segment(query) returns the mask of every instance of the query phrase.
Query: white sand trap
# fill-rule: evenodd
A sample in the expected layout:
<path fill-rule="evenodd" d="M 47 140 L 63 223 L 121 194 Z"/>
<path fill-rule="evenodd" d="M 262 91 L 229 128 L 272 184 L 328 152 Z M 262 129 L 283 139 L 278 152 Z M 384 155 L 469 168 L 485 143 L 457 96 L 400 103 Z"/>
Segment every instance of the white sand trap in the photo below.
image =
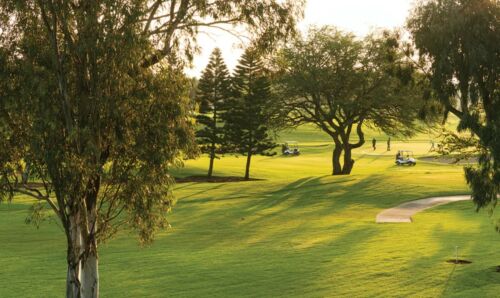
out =
<path fill-rule="evenodd" d="M 468 195 L 460 195 L 456 196 L 434 197 L 412 201 L 404 203 L 398 206 L 393 208 L 387 209 L 379 213 L 376 217 L 376 223 L 411 223 L 412 221 L 411 216 L 420 211 L 439 205 L 441 205 L 453 202 L 470 200 L 472 196 Z"/>

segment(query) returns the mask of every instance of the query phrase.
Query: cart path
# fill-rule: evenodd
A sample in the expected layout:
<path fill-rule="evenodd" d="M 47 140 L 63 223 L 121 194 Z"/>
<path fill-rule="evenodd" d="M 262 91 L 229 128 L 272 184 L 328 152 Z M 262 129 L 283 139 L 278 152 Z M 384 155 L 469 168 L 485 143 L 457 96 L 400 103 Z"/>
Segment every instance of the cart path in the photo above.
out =
<path fill-rule="evenodd" d="M 400 205 L 383 211 L 379 213 L 376 217 L 376 223 L 411 223 L 412 221 L 411 216 L 419 212 L 432 207 L 439 205 L 447 204 L 453 202 L 470 200 L 472 196 L 468 195 L 456 195 L 458 196 L 453 196 L 433 197 L 407 202 Z"/>

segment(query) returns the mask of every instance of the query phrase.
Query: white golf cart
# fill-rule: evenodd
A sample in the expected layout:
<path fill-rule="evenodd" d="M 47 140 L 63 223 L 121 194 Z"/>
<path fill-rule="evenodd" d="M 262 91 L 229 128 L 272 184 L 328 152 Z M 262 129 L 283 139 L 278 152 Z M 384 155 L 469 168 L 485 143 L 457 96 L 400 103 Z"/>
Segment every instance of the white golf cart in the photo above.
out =
<path fill-rule="evenodd" d="M 282 146 L 282 154 L 288 156 L 293 155 L 297 156 L 300 155 L 300 151 L 298 146 L 298 142 L 294 141 L 286 141 Z"/>
<path fill-rule="evenodd" d="M 402 165 L 415 166 L 416 164 L 416 160 L 413 156 L 413 152 L 412 151 L 404 150 L 399 150 L 397 153 L 395 162 L 397 166 L 404 166 Z"/>

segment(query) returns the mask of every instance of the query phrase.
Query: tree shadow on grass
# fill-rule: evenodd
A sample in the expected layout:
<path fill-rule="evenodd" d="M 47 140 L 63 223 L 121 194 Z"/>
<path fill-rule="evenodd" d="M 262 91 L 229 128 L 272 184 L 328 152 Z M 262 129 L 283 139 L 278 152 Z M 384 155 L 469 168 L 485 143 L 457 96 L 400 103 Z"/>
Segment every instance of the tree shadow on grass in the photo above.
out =
<path fill-rule="evenodd" d="M 310 177 L 299 179 L 277 189 L 255 195 L 242 195 L 245 191 L 237 190 L 216 196 L 210 196 L 210 190 L 205 193 L 201 191 L 189 196 L 191 197 L 201 194 L 207 195 L 187 200 L 181 199 L 176 209 L 176 213 L 185 212 L 190 215 L 189 220 L 180 223 L 185 226 L 201 227 L 209 223 L 214 224 L 224 233 L 232 229 L 244 232 L 236 237 L 240 241 L 251 241 L 243 238 L 254 238 L 261 242 L 270 240 L 278 234 L 285 235 L 291 230 L 295 229 L 311 220 L 321 220 L 326 216 L 330 217 L 340 213 L 353 204 L 362 205 L 368 204 L 377 205 L 379 201 L 373 200 L 364 203 L 363 198 L 354 198 L 358 194 L 358 188 L 369 189 L 375 185 L 381 183 L 381 177 L 371 177 L 360 181 L 355 177 L 325 177 Z M 201 237 L 207 238 L 203 245 L 218 245 L 226 240 L 216 235 L 219 233 L 214 230 Z M 225 234 L 228 238 L 228 244 L 235 239 L 234 235 Z M 202 207 L 208 203 L 216 203 L 221 205 L 209 207 Z M 277 224 L 281 227 L 277 229 L 266 228 Z M 335 221 L 328 225 L 335 225 L 340 223 Z M 358 221 L 354 217 L 352 221 Z M 216 240 L 210 239 L 215 236 Z"/>
<path fill-rule="evenodd" d="M 264 197 L 254 201 L 243 207 L 243 209 L 249 212 L 272 210 L 281 205 L 284 207 L 277 210 L 274 215 L 278 215 L 281 213 L 295 210 L 300 211 L 307 207 L 317 206 L 322 208 L 324 212 L 317 210 L 319 215 L 324 215 L 324 213 L 337 213 L 341 211 L 345 208 L 357 204 L 366 204 L 378 206 L 380 202 L 377 198 L 383 198 L 385 194 L 376 192 L 384 181 L 384 177 L 380 175 L 372 175 L 362 179 L 355 176 L 331 176 L 309 177 L 300 179 L 271 192 L 267 192 Z"/>
<path fill-rule="evenodd" d="M 356 223 L 360 222 L 373 224 L 377 213 L 384 208 L 392 207 L 406 200 L 419 198 L 427 194 L 418 184 L 402 184 L 392 181 L 390 176 L 379 174 L 366 176 L 323 176 L 302 178 L 277 187 L 267 182 L 257 182 L 241 184 L 228 184 L 228 190 L 222 192 L 224 184 L 219 184 L 210 189 L 204 189 L 181 199 L 176 207 L 176 216 L 187 216 L 188 220 L 178 222 L 181 227 L 202 227 L 212 225 L 214 229 L 201 236 L 205 240 L 204 245 L 209 246 L 224 243 L 230 245 L 232 241 L 258 241 L 270 241 L 278 235 L 285 235 L 294 229 L 300 229 L 314 221 L 324 229 L 345 222 Z M 431 193 L 432 189 L 426 191 Z"/>
<path fill-rule="evenodd" d="M 204 193 L 216 190 L 224 187 L 224 184 L 218 184 L 208 188 L 206 188 L 201 190 L 182 197 L 183 203 L 190 201 L 186 199 L 188 199 Z"/>
<path fill-rule="evenodd" d="M 175 179 L 177 183 L 188 183 L 192 182 L 199 183 L 218 183 L 239 182 L 260 181 L 265 179 L 250 178 L 246 179 L 244 177 L 236 176 L 213 176 L 209 177 L 205 175 L 193 175 L 195 176 L 190 176 L 178 178 Z"/>

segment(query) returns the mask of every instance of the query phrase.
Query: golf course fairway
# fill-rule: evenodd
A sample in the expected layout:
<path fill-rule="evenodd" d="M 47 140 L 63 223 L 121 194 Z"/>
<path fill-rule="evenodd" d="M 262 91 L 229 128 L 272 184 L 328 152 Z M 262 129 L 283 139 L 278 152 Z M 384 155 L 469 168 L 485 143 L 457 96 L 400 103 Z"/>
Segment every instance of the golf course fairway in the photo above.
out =
<path fill-rule="evenodd" d="M 373 220 L 380 211 L 409 201 L 431 197 L 456 195 L 469 193 L 463 175 L 463 166 L 419 161 L 420 156 L 429 155 L 429 136 L 421 134 L 410 140 L 393 140 L 391 151 L 385 151 L 385 136 L 377 132 L 370 132 L 366 139 L 379 138 L 379 146 L 374 153 L 369 143 L 354 152 L 355 164 L 353 174 L 346 176 L 330 176 L 332 144 L 326 136 L 308 125 L 284 134 L 279 139 L 299 142 L 301 155 L 296 157 L 258 156 L 252 160 L 251 177 L 261 179 L 256 181 L 216 183 L 177 183 L 174 192 L 178 201 L 169 217 L 171 228 L 159 232 L 154 243 L 147 247 L 140 247 L 132 231 L 119 233 L 116 237 L 100 245 L 100 288 L 102 297 L 439 297 L 498 297 L 500 290 L 500 273 L 495 269 L 500 263 L 500 238 L 486 210 L 476 213 L 472 201 L 463 201 L 435 207 L 416 214 L 412 224 L 378 224 Z M 61 297 L 64 292 L 66 273 L 66 246 L 64 234 L 54 219 L 48 219 L 38 228 L 23 223 L 33 201 L 20 197 L 11 203 L 0 203 L 0 297 Z M 214 176 L 243 176 L 245 158 L 226 156 L 215 161 Z M 175 176 L 182 177 L 205 174 L 208 163 L 206 156 L 186 162 L 185 168 L 174 171 Z M 398 149 L 412 150 L 419 162 L 413 167 L 398 167 L 394 165 L 394 156 Z M 445 261 L 455 258 L 456 248 L 460 258 L 473 262 L 466 265 L 454 265 Z"/>

